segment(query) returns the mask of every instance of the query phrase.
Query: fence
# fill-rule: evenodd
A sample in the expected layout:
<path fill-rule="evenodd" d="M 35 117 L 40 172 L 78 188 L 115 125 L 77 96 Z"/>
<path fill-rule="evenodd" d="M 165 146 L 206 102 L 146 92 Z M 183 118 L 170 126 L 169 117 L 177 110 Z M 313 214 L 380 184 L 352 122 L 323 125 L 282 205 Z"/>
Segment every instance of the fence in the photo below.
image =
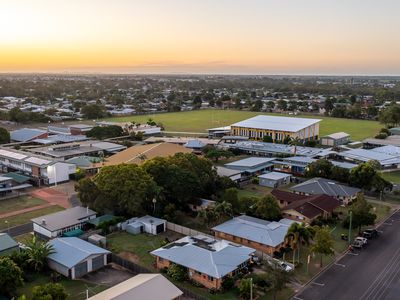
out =
<path fill-rule="evenodd" d="M 174 223 L 168 222 L 167 222 L 166 226 L 168 230 L 170 230 L 184 235 L 189 236 L 204 235 L 209 237 L 214 238 L 213 236 L 196 230 L 186 227 Z"/>
<path fill-rule="evenodd" d="M 116 264 L 129 270 L 136 275 L 142 273 L 154 273 L 154 272 L 148 269 L 133 262 L 127 260 L 113 253 L 109 256 L 109 262 L 112 262 Z M 188 298 L 190 298 L 194 300 L 207 300 L 207 299 L 183 287 L 178 284 L 177 284 L 179 289 L 182 291 L 184 296 Z"/>

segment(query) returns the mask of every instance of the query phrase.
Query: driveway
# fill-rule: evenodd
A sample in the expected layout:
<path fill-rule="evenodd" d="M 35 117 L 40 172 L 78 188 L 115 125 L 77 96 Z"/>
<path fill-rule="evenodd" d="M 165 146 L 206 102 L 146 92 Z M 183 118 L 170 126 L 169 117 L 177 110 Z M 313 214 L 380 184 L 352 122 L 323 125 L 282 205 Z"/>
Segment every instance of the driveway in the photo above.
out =
<path fill-rule="evenodd" d="M 96 271 L 87 274 L 80 279 L 94 284 L 110 286 L 110 287 L 120 283 L 134 276 L 134 274 L 129 271 L 111 263 L 105 267 Z"/>
<path fill-rule="evenodd" d="M 330 300 L 354 300 L 358 299 L 367 300 L 390 300 L 399 299 L 400 291 L 400 212 L 398 211 L 382 223 L 378 229 L 381 233 L 379 237 L 370 241 L 368 246 L 361 250 L 346 254 L 314 280 L 302 291 L 294 296 L 293 299 L 315 300 L 319 299 Z"/>

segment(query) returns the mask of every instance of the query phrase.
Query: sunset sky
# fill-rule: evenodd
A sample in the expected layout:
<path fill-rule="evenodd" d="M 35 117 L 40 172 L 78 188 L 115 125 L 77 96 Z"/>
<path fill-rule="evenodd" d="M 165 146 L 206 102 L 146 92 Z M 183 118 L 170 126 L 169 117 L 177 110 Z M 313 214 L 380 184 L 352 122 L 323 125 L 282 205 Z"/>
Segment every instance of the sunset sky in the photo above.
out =
<path fill-rule="evenodd" d="M 378 74 L 400 75 L 400 0 L 394 0 L 0 0 L 0 72 L 106 72 L 129 73 L 185 73 L 274 74 Z"/>

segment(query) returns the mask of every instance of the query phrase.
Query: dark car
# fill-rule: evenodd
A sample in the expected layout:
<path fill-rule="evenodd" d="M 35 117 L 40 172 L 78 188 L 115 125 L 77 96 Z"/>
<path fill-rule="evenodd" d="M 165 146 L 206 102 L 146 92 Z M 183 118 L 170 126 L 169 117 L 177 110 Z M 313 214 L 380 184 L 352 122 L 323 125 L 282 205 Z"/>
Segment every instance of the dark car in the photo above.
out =
<path fill-rule="evenodd" d="M 363 237 L 367 238 L 368 239 L 374 238 L 378 236 L 378 231 L 375 229 L 367 229 L 363 231 Z"/>

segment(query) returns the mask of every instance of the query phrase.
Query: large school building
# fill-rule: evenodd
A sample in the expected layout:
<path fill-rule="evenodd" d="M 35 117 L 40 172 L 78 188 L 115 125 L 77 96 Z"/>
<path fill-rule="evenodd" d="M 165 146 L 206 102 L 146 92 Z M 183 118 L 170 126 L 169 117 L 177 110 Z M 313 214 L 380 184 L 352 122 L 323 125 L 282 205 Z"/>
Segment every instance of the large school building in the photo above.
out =
<path fill-rule="evenodd" d="M 275 116 L 259 115 L 251 118 L 231 125 L 231 135 L 238 136 L 244 136 L 254 140 L 262 140 L 266 136 L 270 136 L 274 142 L 278 142 L 282 141 L 287 137 L 291 137 L 293 138 L 298 137 L 302 140 L 314 140 L 318 139 L 319 133 L 319 125 L 320 119 L 300 118 Z"/>

